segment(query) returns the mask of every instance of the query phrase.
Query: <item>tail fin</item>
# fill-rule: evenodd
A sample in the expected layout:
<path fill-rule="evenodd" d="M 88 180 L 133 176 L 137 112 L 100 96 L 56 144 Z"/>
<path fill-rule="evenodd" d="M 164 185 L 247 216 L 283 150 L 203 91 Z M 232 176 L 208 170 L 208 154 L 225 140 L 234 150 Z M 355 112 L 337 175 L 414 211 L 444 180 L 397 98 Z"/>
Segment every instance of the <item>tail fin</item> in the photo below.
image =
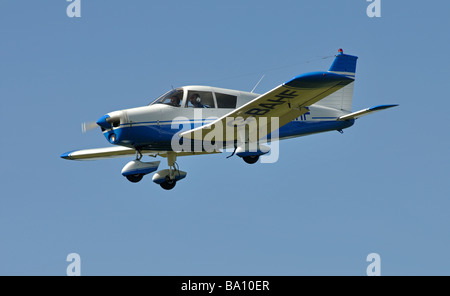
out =
<path fill-rule="evenodd" d="M 351 111 L 353 94 L 354 86 L 354 81 L 343 88 L 320 101 L 316 104 L 318 105 L 346 111 Z M 329 72 L 335 73 L 349 77 L 355 79 L 356 67 L 358 57 L 344 54 L 342 49 L 339 49 L 339 52 L 329 70 Z"/>
<path fill-rule="evenodd" d="M 347 76 L 350 76 L 355 77 L 356 67 L 358 57 L 344 54 L 342 49 L 340 49 L 338 54 L 335 59 L 329 71 L 335 73 Z"/>

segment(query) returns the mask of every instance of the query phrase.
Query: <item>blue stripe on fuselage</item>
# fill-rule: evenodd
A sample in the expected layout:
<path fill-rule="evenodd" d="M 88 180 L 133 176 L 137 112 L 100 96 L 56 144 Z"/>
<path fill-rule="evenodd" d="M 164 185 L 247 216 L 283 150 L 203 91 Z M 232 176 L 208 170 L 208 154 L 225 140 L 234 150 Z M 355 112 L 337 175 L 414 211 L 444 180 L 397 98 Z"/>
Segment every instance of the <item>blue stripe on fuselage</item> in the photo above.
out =
<path fill-rule="evenodd" d="M 185 131 L 202 125 L 200 123 L 188 123 L 180 124 L 177 129 L 173 129 L 171 125 L 161 125 L 153 124 L 133 126 L 131 127 L 125 126 L 104 132 L 105 136 L 108 140 L 111 133 L 115 133 L 120 142 L 116 144 L 132 147 L 146 147 L 150 146 L 150 149 L 170 149 L 171 145 L 171 141 L 175 134 L 184 129 Z M 354 124 L 354 120 L 342 121 L 331 120 L 327 121 L 293 121 L 283 126 L 279 130 L 279 139 L 294 137 L 298 137 L 306 135 L 336 130 L 341 130 L 350 127 Z M 268 138 L 270 139 L 270 134 Z"/>

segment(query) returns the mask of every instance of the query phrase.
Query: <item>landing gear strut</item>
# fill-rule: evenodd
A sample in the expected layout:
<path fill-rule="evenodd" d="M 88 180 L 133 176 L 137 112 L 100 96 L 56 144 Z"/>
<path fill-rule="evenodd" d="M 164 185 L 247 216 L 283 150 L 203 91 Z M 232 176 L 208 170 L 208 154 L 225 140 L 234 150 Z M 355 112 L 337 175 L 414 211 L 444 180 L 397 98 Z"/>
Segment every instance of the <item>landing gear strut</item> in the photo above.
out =
<path fill-rule="evenodd" d="M 175 187 L 177 182 L 185 178 L 188 173 L 179 170 L 178 166 L 176 162 L 176 152 L 167 152 L 167 155 L 163 157 L 167 157 L 168 165 L 169 169 L 165 169 L 157 172 L 153 175 L 152 181 L 157 184 L 161 186 L 164 190 L 170 190 Z"/>
<path fill-rule="evenodd" d="M 169 168 L 168 173 L 165 177 L 165 178 L 164 182 L 160 183 L 160 185 L 163 189 L 167 190 L 171 190 L 172 189 L 176 186 L 177 180 L 177 175 L 179 175 L 179 171 L 176 167 L 176 154 L 174 153 L 169 152 L 167 155 L 168 164 Z"/>

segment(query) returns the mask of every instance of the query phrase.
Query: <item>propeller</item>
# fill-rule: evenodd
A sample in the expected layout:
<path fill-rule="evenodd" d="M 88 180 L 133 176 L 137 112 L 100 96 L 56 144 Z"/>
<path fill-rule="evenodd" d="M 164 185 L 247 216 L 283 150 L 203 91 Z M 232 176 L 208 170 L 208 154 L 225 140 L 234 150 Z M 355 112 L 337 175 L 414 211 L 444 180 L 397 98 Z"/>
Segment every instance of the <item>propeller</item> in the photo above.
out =
<path fill-rule="evenodd" d="M 82 133 L 85 133 L 98 127 L 97 123 L 95 122 L 83 122 L 82 125 Z"/>
<path fill-rule="evenodd" d="M 103 116 L 98 120 L 95 122 L 86 122 L 82 123 L 82 132 L 85 133 L 100 126 L 103 129 L 111 129 L 112 127 L 116 127 L 120 126 L 120 118 L 123 112 L 119 111 L 115 111 Z"/>

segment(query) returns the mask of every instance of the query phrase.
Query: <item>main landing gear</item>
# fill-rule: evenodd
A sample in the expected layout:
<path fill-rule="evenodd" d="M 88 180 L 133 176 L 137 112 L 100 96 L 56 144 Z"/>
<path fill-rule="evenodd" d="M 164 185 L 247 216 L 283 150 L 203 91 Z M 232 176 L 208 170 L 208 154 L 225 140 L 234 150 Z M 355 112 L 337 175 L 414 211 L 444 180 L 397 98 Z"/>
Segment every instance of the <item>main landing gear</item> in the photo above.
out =
<path fill-rule="evenodd" d="M 166 180 L 162 183 L 160 185 L 163 189 L 168 190 L 170 190 L 174 188 L 176 184 L 176 180 L 170 178 L 169 176 L 170 175 L 166 176 Z"/>
<path fill-rule="evenodd" d="M 251 146 L 251 144 L 247 143 L 244 145 L 236 147 L 235 151 L 234 151 L 233 155 L 235 154 L 240 157 L 248 164 L 255 164 L 260 158 L 260 156 L 264 155 L 270 152 L 270 147 L 263 145 L 259 143 L 253 143 L 254 146 Z"/>
<path fill-rule="evenodd" d="M 180 171 L 176 162 L 176 152 L 168 152 L 167 157 L 169 169 L 159 171 L 155 173 L 152 179 L 155 183 L 160 185 L 163 189 L 167 190 L 171 190 L 175 187 L 177 182 L 185 178 L 187 174 L 186 172 Z M 126 164 L 122 171 L 122 175 L 126 177 L 128 181 L 133 183 L 137 183 L 141 181 L 145 175 L 149 174 L 157 170 L 161 161 L 149 162 L 141 162 L 142 154 L 140 151 L 136 151 L 136 159 Z"/>
<path fill-rule="evenodd" d="M 128 179 L 127 180 L 133 183 L 137 183 L 141 181 L 143 179 L 144 175 L 145 174 L 133 174 L 135 175 L 130 175 L 124 176 Z"/>
<path fill-rule="evenodd" d="M 127 178 L 127 180 L 133 183 L 137 183 L 141 181 L 144 176 L 153 172 L 157 170 L 161 161 L 151 162 L 141 162 L 142 156 L 141 151 L 136 151 L 136 159 L 126 164 L 122 170 L 122 175 Z"/>
<path fill-rule="evenodd" d="M 137 183 L 141 181 L 143 178 L 145 174 L 141 173 L 133 174 L 124 174 L 124 171 L 126 171 L 125 167 L 122 172 L 127 179 L 129 181 L 133 183 Z M 134 162 L 130 162 L 130 163 L 126 165 L 133 163 L 132 166 L 133 168 L 138 165 L 140 164 L 140 160 L 141 160 L 143 156 L 141 152 L 138 150 L 136 150 L 136 159 Z"/>
<path fill-rule="evenodd" d="M 166 190 L 170 190 L 175 187 L 177 182 L 185 178 L 187 174 L 186 172 L 180 171 L 176 162 L 176 153 L 172 152 L 168 152 L 167 157 L 169 169 L 163 170 L 156 173 L 153 177 L 153 182 L 159 184 L 162 188 Z"/>
<path fill-rule="evenodd" d="M 168 172 L 164 172 L 163 174 L 167 173 L 167 174 L 164 179 L 164 180 L 160 185 L 163 189 L 168 190 L 172 190 L 176 185 L 177 180 L 176 179 L 176 174 L 178 170 L 177 170 L 175 166 L 176 164 L 176 154 L 174 153 L 168 153 L 167 158 L 169 168 Z"/>

